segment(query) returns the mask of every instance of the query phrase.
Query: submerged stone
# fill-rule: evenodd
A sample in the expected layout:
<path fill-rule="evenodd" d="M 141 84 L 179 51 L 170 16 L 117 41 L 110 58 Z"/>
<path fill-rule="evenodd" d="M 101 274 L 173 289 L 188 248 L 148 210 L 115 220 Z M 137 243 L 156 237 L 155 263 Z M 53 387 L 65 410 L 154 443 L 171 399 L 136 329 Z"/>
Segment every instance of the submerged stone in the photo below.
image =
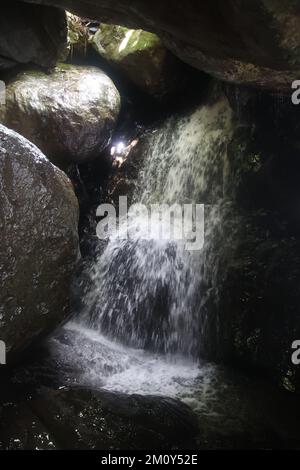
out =
<path fill-rule="evenodd" d="M 34 71 L 23 72 L 8 84 L 6 92 L 6 105 L 0 108 L 0 121 L 7 126 L 15 130 L 38 146 L 51 161 L 61 166 L 71 163 L 80 163 L 96 158 L 109 143 L 119 114 L 120 106 L 120 96 L 111 79 L 100 70 L 94 67 L 85 67 L 65 65 L 61 64 L 50 74 Z"/>

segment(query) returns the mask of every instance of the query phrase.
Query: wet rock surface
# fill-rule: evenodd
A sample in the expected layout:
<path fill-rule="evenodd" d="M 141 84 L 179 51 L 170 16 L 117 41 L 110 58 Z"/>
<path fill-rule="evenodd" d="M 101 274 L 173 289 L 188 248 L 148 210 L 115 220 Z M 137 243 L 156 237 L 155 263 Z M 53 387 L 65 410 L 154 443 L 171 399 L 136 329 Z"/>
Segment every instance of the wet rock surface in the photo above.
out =
<path fill-rule="evenodd" d="M 111 79 L 99 69 L 92 67 L 73 66 L 61 64 L 50 75 L 37 71 L 23 72 L 18 76 L 7 86 L 6 99 L 6 105 L 0 108 L 0 118 L 2 123 L 18 132 L 38 146 L 52 162 L 64 167 L 70 163 L 81 163 L 98 157 L 103 149 L 109 144 L 118 116 L 120 108 L 120 96 Z"/>
<path fill-rule="evenodd" d="M 75 13 L 115 24 L 121 24 L 131 28 L 140 28 L 158 34 L 169 48 L 182 60 L 199 69 L 211 74 L 220 79 L 234 82 L 254 85 L 266 89 L 280 89 L 288 91 L 292 81 L 298 79 L 300 67 L 299 56 L 300 41 L 299 34 L 300 12 L 298 3 L 294 0 L 254 0 L 250 4 L 249 0 L 209 1 L 195 3 L 191 0 L 183 4 L 178 2 L 171 7 L 168 1 L 164 0 L 154 5 L 151 0 L 128 2 L 124 0 L 109 0 L 100 3 L 96 0 L 87 2 L 79 1 L 35 0 L 35 3 L 45 3 L 69 9 Z"/>
<path fill-rule="evenodd" d="M 1 125 L 0 130 L 0 215 L 0 223 L 2 238 L 0 253 L 0 277 L 1 281 L 0 304 L 0 337 L 6 344 L 9 362 L 24 349 L 39 338 L 48 334 L 69 315 L 70 287 L 79 255 L 78 238 L 78 204 L 70 182 L 64 173 L 50 163 L 38 149 L 23 137 Z"/>
<path fill-rule="evenodd" d="M 65 12 L 55 8 L 46 6 L 23 4 L 18 1 L 3 1 L 1 7 L 0 30 L 0 69 L 7 69 L 19 64 L 34 64 L 45 68 L 49 68 L 55 66 L 56 62 L 63 59 L 67 52 L 67 25 Z"/>
<path fill-rule="evenodd" d="M 44 388 L 26 400 L 15 398 L 3 403 L 0 407 L 0 450 L 61 449 L 76 450 L 95 449 L 99 450 L 160 449 L 191 448 L 198 429 L 196 417 L 189 407 L 174 399 L 159 397 L 128 395 L 81 387 L 74 387 L 61 390 Z"/>
<path fill-rule="evenodd" d="M 129 396 L 102 391 L 83 389 L 74 389 L 50 393 L 46 397 L 36 401 L 33 405 L 34 410 L 48 426 L 62 443 L 64 448 L 93 449 L 143 449 L 148 447 L 162 449 L 175 448 L 179 446 L 187 447 L 191 438 L 195 435 L 197 428 L 196 420 L 189 408 L 175 400 L 159 397 L 143 397 L 136 395 Z M 70 433 L 70 428 L 74 429 L 74 433 Z"/>
<path fill-rule="evenodd" d="M 299 392 L 299 369 L 292 362 L 292 343 L 300 334 L 298 316 L 300 267 L 299 222 L 299 201 L 300 196 L 298 183 L 299 167 L 298 155 L 299 141 L 298 133 L 299 119 L 299 110 L 291 104 L 290 100 L 279 95 L 260 95 L 250 90 L 233 88 L 228 94 L 235 117 L 234 131 L 228 147 L 224 177 L 224 197 L 219 214 L 219 220 L 210 235 L 210 246 L 207 251 L 206 267 L 212 265 L 217 258 L 217 265 L 207 278 L 210 288 L 200 311 L 200 345 L 201 355 L 219 361 L 233 362 L 259 371 L 286 389 Z"/>
<path fill-rule="evenodd" d="M 208 268 L 206 281 L 210 287 L 208 291 L 204 288 L 199 317 L 199 348 L 200 356 L 219 362 L 234 364 L 263 375 L 281 387 L 293 392 L 299 392 L 299 371 L 297 366 L 292 363 L 292 343 L 300 334 L 297 311 L 299 303 L 298 285 L 300 273 L 299 243 L 285 228 L 278 214 L 270 211 L 252 211 L 245 214 L 236 205 L 227 204 L 220 207 L 221 225 L 213 229 L 211 244 L 206 253 L 207 259 L 218 259 L 213 272 Z"/>

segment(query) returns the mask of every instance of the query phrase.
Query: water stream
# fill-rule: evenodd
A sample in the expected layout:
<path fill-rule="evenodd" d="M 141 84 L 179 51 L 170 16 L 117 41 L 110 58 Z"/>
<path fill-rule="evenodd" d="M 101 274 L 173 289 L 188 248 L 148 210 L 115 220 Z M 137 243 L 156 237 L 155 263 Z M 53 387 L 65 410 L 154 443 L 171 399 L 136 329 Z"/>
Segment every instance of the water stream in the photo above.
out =
<path fill-rule="evenodd" d="M 147 205 L 155 203 L 178 204 L 196 203 L 205 205 L 205 242 L 202 250 L 188 251 L 181 240 L 143 239 L 143 218 L 132 222 L 134 228 L 140 228 L 132 239 L 121 239 L 112 235 L 101 253 L 96 255 L 88 270 L 89 288 L 84 297 L 83 307 L 78 316 L 51 338 L 48 345 L 52 362 L 50 369 L 60 376 L 60 383 L 64 385 L 77 384 L 130 394 L 157 395 L 179 398 L 192 407 L 199 415 L 202 431 L 200 447 L 240 448 L 246 446 L 261 447 L 294 441 L 298 422 L 292 424 L 282 414 L 286 408 L 285 401 L 265 384 L 199 360 L 200 322 L 202 307 L 205 303 L 208 291 L 213 289 L 217 293 L 217 279 L 219 256 L 223 240 L 223 224 L 231 206 L 224 198 L 224 169 L 226 165 L 226 149 L 233 127 L 231 110 L 226 100 L 222 99 L 215 104 L 200 107 L 186 117 L 172 117 L 161 127 L 147 137 L 147 150 L 134 199 Z M 232 226 L 232 240 L 226 240 L 227 246 L 234 244 L 234 226 Z"/>
<path fill-rule="evenodd" d="M 90 270 L 91 287 L 85 298 L 85 308 L 81 315 L 80 323 L 94 331 L 105 334 L 112 340 L 116 339 L 132 347 L 171 354 L 179 354 L 192 357 L 197 355 L 199 337 L 199 309 L 202 294 L 201 287 L 205 270 L 203 252 L 206 248 L 188 249 L 184 240 L 163 239 L 152 236 L 144 237 L 148 227 L 144 213 L 129 221 L 129 229 L 135 236 L 128 239 L 118 237 L 117 233 L 111 237 L 105 250 L 96 259 Z M 230 135 L 231 113 L 224 99 L 212 106 L 203 106 L 184 118 L 172 118 L 148 138 L 146 159 L 140 175 L 139 188 L 136 192 L 134 200 L 149 207 L 153 204 L 185 205 L 184 204 L 206 204 L 206 247 L 210 245 L 209 236 L 212 227 L 218 223 L 219 212 L 215 209 L 222 200 L 222 174 L 226 152 L 226 143 Z M 199 234 L 203 229 L 203 220 L 199 220 L 196 229 Z"/>
<path fill-rule="evenodd" d="M 73 368 L 79 371 L 75 381 L 87 385 L 99 386 L 111 390 L 132 393 L 164 395 L 192 400 L 196 389 L 206 394 L 215 367 L 199 363 L 198 351 L 199 333 L 199 315 L 202 299 L 205 295 L 206 262 L 210 244 L 210 233 L 220 220 L 220 204 L 222 200 L 222 174 L 226 152 L 226 144 L 230 134 L 231 112 L 226 100 L 222 99 L 214 105 L 203 106 L 183 117 L 172 117 L 159 128 L 146 137 L 146 152 L 134 200 L 148 206 L 152 204 L 206 204 L 205 215 L 205 245 L 203 249 L 187 250 L 184 240 L 143 238 L 145 222 L 141 216 L 130 222 L 130 229 L 137 229 L 135 236 L 129 239 L 121 239 L 112 234 L 105 249 L 95 257 L 88 269 L 89 288 L 84 297 L 84 306 L 76 319 L 50 340 L 51 355 L 68 369 Z"/>

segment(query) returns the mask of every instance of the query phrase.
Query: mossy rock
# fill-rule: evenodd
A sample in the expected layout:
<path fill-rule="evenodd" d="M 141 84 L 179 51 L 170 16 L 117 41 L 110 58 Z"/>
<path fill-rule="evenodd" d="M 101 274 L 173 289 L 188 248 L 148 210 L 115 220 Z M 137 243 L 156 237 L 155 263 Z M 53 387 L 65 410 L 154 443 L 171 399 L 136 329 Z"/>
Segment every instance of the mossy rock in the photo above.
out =
<path fill-rule="evenodd" d="M 121 26 L 105 24 L 100 24 L 99 30 L 91 40 L 93 47 L 103 58 L 116 67 L 131 81 L 143 91 L 155 97 L 160 98 L 169 93 L 173 92 L 181 86 L 182 82 L 181 68 L 180 63 L 164 46 L 161 40 L 154 34 L 141 30 L 129 29 Z"/>

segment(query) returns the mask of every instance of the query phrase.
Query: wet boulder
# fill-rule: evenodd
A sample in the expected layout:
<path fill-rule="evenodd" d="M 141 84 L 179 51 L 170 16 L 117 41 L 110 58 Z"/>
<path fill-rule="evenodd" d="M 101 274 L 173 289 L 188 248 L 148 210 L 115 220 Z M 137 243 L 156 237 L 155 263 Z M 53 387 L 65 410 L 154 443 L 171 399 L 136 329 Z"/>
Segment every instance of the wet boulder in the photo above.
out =
<path fill-rule="evenodd" d="M 0 339 L 5 342 L 8 355 L 8 363 L 39 338 L 48 334 L 69 315 L 70 285 L 79 255 L 78 240 L 78 204 L 70 182 L 64 173 L 53 165 L 36 147 L 23 137 L 1 125 L 0 126 L 0 225 L 2 237 L 0 252 Z"/>
<path fill-rule="evenodd" d="M 21 73 L 7 86 L 6 103 L 0 110 L 0 121 L 5 125 L 15 130 L 39 147 L 51 161 L 62 167 L 70 163 L 81 163 L 96 158 L 109 143 L 119 114 L 120 106 L 120 95 L 110 78 L 97 68 L 65 65 L 61 64 L 50 75 L 39 71 L 30 71 Z"/>
<path fill-rule="evenodd" d="M 157 98 L 161 98 L 165 95 L 177 91 L 184 83 L 183 74 L 184 68 L 182 63 L 166 49 L 159 37 L 154 34 L 141 30 L 130 29 L 120 26 L 101 23 L 98 31 L 93 37 L 91 41 L 94 48 L 102 57 L 117 68 L 125 76 L 143 91 Z"/>
<path fill-rule="evenodd" d="M 66 55 L 67 49 L 67 25 L 65 12 L 59 9 L 51 7 L 38 5 L 26 5 L 16 1 L 10 1 L 1 3 L 0 32 L 0 69 L 5 69 L 10 68 L 18 64 L 35 64 L 47 68 L 54 66 L 58 60 L 60 60 Z"/>

